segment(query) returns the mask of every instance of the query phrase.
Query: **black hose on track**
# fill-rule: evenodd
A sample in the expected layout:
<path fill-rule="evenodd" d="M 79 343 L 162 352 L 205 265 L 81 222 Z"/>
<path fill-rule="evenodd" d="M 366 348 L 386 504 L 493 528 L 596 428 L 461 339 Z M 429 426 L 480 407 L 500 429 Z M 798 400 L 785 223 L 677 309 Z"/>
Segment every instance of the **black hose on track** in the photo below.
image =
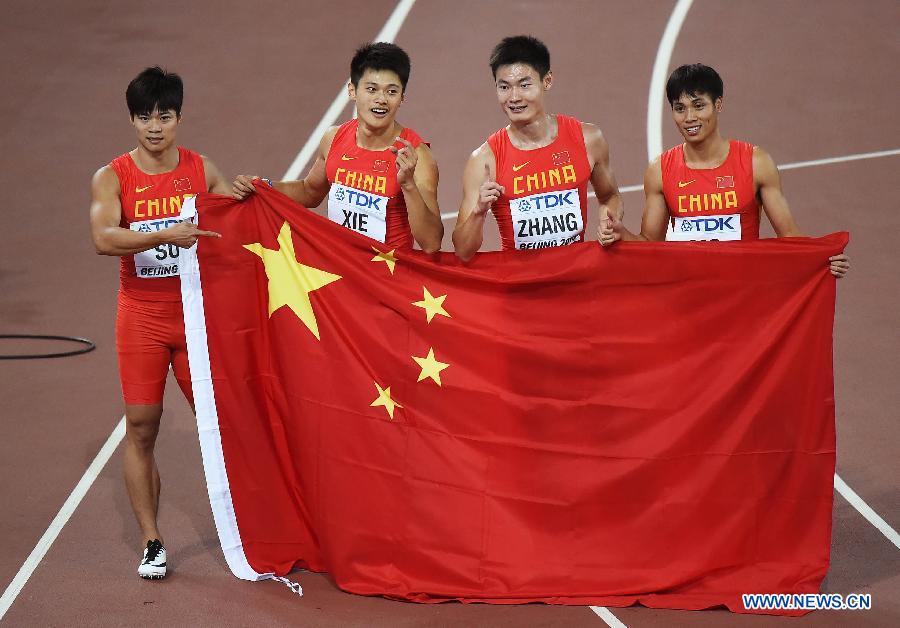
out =
<path fill-rule="evenodd" d="M 96 346 L 94 342 L 88 339 L 79 337 L 54 335 L 5 334 L 1 334 L 0 340 L 6 339 L 27 340 L 54 340 L 78 343 L 83 345 L 81 348 L 70 351 L 55 353 L 0 355 L 0 360 L 29 359 L 38 359 L 68 357 L 87 353 L 94 350 Z"/>

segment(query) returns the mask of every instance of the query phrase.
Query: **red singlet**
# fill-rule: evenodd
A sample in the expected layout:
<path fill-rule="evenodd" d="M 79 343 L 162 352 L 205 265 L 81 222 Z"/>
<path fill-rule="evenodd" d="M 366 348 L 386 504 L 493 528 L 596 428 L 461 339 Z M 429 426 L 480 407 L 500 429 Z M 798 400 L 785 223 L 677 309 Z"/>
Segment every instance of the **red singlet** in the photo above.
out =
<path fill-rule="evenodd" d="M 192 402 L 191 381 L 187 355 L 178 271 L 179 248 L 174 245 L 163 244 L 144 252 L 120 257 L 120 291 L 117 310 L 116 339 L 121 384 L 126 405 L 162 403 L 167 374 L 171 363 L 177 382 L 188 400 Z M 202 157 L 198 154 L 179 147 L 179 162 L 175 170 L 160 174 L 148 174 L 140 171 L 128 152 L 109 163 L 119 179 L 122 214 L 121 226 L 136 231 L 159 231 L 177 222 L 183 200 L 207 189 Z"/>
<path fill-rule="evenodd" d="M 119 179 L 122 216 L 121 226 L 135 231 L 152 232 L 166 228 L 177 222 L 183 200 L 207 189 L 202 156 L 179 146 L 179 162 L 175 169 L 167 173 L 147 174 L 139 169 L 128 152 L 109 162 Z M 136 299 L 180 301 L 181 293 L 178 271 L 179 248 L 174 245 L 163 244 L 142 253 L 120 256 L 120 291 Z"/>
<path fill-rule="evenodd" d="M 550 144 L 539 149 L 521 150 L 513 145 L 505 128 L 498 131 L 487 139 L 496 161 L 496 181 L 506 189 L 492 209 L 500 231 L 502 250 L 533 249 L 567 245 L 582 240 L 587 218 L 587 186 L 591 173 L 581 123 L 573 117 L 557 115 L 557 138 Z"/>
<path fill-rule="evenodd" d="M 753 145 L 731 139 L 727 158 L 719 167 L 710 169 L 691 169 L 685 164 L 683 144 L 675 147 L 662 154 L 660 159 L 664 196 L 671 219 L 672 232 L 668 238 L 679 241 L 718 240 L 750 240 L 759 238 L 760 208 L 756 195 L 753 174 Z"/>
<path fill-rule="evenodd" d="M 413 241 L 404 198 L 396 176 L 396 157 L 390 150 L 374 151 L 359 147 L 356 140 L 358 121 L 354 119 L 343 124 L 335 134 L 326 159 L 326 174 L 331 185 L 328 202 L 328 218 L 334 222 L 383 243 L 392 248 L 412 247 Z M 404 127 L 399 136 L 408 141 L 416 148 L 423 142 L 422 138 L 410 129 Z M 403 143 L 396 142 L 394 147 L 403 148 Z"/>

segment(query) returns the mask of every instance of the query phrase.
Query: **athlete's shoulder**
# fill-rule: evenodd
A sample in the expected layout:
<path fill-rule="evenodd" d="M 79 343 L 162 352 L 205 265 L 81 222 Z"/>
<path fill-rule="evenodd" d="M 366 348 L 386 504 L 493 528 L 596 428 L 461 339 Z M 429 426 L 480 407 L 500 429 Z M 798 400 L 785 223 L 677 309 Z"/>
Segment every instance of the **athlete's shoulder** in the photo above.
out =
<path fill-rule="evenodd" d="M 597 142 L 605 142 L 605 137 L 599 126 L 593 123 L 587 122 L 578 122 L 583 136 L 586 143 Z"/>
<path fill-rule="evenodd" d="M 684 144 L 679 144 L 661 153 L 655 160 L 661 172 L 684 163 Z"/>
<path fill-rule="evenodd" d="M 343 124 L 329 127 L 323 134 L 320 141 L 319 146 L 320 155 L 323 159 L 327 157 L 334 143 L 337 136 L 342 133 L 346 133 L 351 123 L 355 122 L 355 119 Z"/>
<path fill-rule="evenodd" d="M 358 127 L 358 120 L 352 117 L 351 119 L 339 125 L 329 127 L 323 135 L 323 139 L 328 138 L 332 139 L 339 135 L 343 137 L 355 133 Z"/>
<path fill-rule="evenodd" d="M 92 178 L 92 184 L 114 184 L 117 188 L 119 184 L 119 177 L 116 171 L 111 164 L 105 164 L 96 170 Z"/>
<path fill-rule="evenodd" d="M 770 154 L 760 146 L 749 145 L 752 156 L 751 162 L 753 178 L 757 183 L 765 181 L 773 181 L 778 179 L 778 170 L 774 160 Z"/>
<path fill-rule="evenodd" d="M 676 157 L 683 156 L 684 150 L 684 144 L 678 144 L 660 154 L 656 159 L 664 162 L 668 160 Z"/>
<path fill-rule="evenodd" d="M 494 160 L 494 152 L 489 142 L 486 141 L 472 152 L 470 156 L 470 160 Z"/>
<path fill-rule="evenodd" d="M 120 176 L 120 177 L 137 171 L 137 167 L 130 153 L 131 152 L 126 152 L 111 160 L 107 165 L 116 173 Z"/>
<path fill-rule="evenodd" d="M 751 144 L 744 142 L 737 142 L 738 145 L 752 153 L 753 158 L 755 159 L 759 158 L 764 159 L 771 159 L 771 155 L 764 148 L 760 146 Z"/>
<path fill-rule="evenodd" d="M 418 132 L 413 129 L 409 127 L 404 126 L 401 131 L 400 137 L 410 142 L 413 146 L 418 148 L 420 145 L 427 144 L 422 136 Z"/>
<path fill-rule="evenodd" d="M 664 154 L 659 155 L 649 162 L 644 175 L 644 184 L 645 192 L 661 190 L 663 185 L 662 174 L 662 158 Z"/>
<path fill-rule="evenodd" d="M 121 186 L 119 176 L 115 170 L 110 164 L 106 164 L 98 169 L 92 177 L 91 184 L 92 195 L 95 200 L 104 199 L 109 199 L 120 196 L 121 192 Z"/>

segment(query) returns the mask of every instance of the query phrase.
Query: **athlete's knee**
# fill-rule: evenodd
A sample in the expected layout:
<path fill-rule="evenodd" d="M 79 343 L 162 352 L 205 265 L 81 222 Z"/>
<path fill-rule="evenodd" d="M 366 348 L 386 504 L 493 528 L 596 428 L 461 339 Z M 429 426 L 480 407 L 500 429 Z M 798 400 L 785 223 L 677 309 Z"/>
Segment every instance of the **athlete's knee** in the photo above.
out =
<path fill-rule="evenodd" d="M 158 433 L 163 406 L 159 405 L 131 406 L 126 407 L 126 438 L 129 443 L 141 449 L 148 449 L 152 450 Z"/>

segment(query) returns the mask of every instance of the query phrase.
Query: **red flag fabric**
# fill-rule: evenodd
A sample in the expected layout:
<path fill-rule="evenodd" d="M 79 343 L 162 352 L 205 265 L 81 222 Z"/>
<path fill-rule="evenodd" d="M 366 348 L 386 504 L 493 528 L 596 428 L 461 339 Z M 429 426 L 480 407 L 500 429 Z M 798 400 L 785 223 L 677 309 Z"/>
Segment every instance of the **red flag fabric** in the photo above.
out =
<path fill-rule="evenodd" d="M 698 609 L 721 605 L 742 613 L 741 593 L 817 593 L 829 563 L 835 445 L 832 350 L 835 284 L 826 259 L 846 247 L 848 235 L 723 243 L 621 243 L 607 250 L 592 242 L 551 250 L 480 254 L 466 266 L 451 255 L 394 250 L 351 232 L 264 188 L 243 203 L 207 194 L 196 198 L 200 227 L 223 233 L 222 239 L 204 239 L 183 264 L 182 288 L 198 423 L 212 508 L 227 561 L 237 577 L 256 579 L 300 568 L 328 572 L 342 590 L 419 602 L 561 603 Z"/>

